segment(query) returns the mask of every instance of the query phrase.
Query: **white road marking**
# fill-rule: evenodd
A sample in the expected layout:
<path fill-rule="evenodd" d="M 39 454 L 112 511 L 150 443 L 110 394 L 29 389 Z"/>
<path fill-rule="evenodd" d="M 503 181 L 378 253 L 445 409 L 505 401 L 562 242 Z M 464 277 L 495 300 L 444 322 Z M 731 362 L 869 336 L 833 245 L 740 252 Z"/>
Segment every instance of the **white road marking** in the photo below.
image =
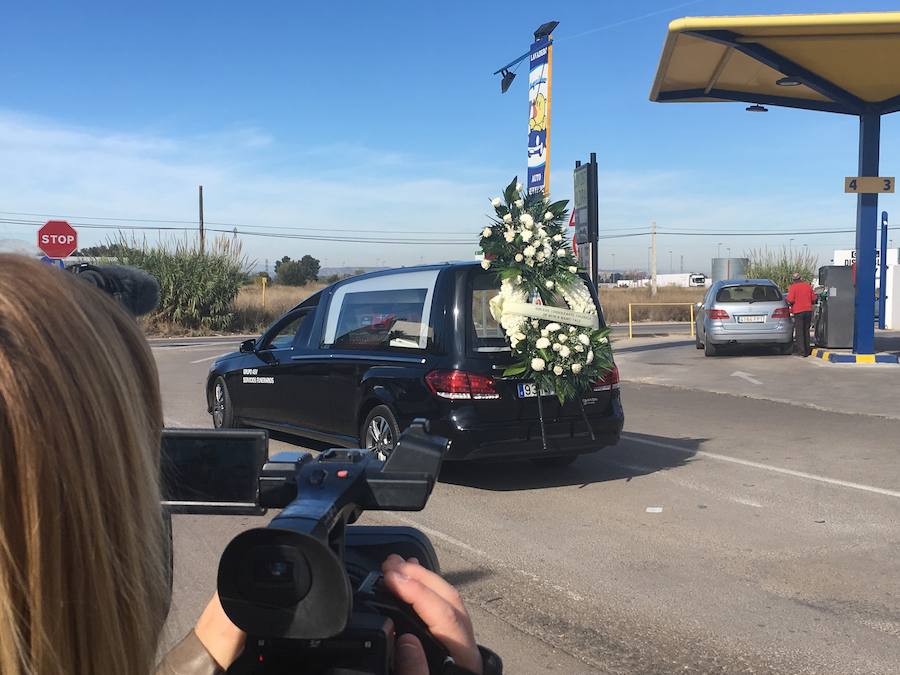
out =
<path fill-rule="evenodd" d="M 635 442 L 707 458 L 770 471 L 777 473 L 847 488 L 893 497 L 900 498 L 900 491 L 892 490 L 808 473 L 784 468 L 706 451 L 699 450 L 695 452 L 689 449 L 676 445 L 640 438 L 624 432 L 622 436 Z"/>
<path fill-rule="evenodd" d="M 220 357 L 221 356 L 220 354 L 216 354 L 216 355 L 209 357 L 192 361 L 189 363 L 193 364 L 197 364 L 214 360 Z"/>
<path fill-rule="evenodd" d="M 763 383 L 759 380 L 755 378 L 749 373 L 741 371 L 736 371 L 731 374 L 732 377 L 737 377 L 756 385 L 762 385 Z"/>
<path fill-rule="evenodd" d="M 208 344 L 186 345 L 158 346 L 151 347 L 152 351 L 157 352 L 174 352 L 191 351 L 218 350 L 223 353 L 226 353 L 229 347 L 233 347 L 232 343 L 224 343 L 222 344 Z"/>
<path fill-rule="evenodd" d="M 442 541 L 454 547 L 461 549 L 482 559 L 497 567 L 512 569 L 517 573 L 531 580 L 566 596 L 575 601 L 580 602 L 583 598 L 569 589 L 554 583 L 540 576 L 520 568 L 512 568 L 502 561 L 456 538 L 434 529 L 423 525 L 410 518 L 394 513 L 392 518 L 418 529 L 428 536 Z"/>
<path fill-rule="evenodd" d="M 661 507 L 647 507 L 645 510 L 646 513 L 654 513 L 654 514 L 663 512 L 663 508 Z"/>

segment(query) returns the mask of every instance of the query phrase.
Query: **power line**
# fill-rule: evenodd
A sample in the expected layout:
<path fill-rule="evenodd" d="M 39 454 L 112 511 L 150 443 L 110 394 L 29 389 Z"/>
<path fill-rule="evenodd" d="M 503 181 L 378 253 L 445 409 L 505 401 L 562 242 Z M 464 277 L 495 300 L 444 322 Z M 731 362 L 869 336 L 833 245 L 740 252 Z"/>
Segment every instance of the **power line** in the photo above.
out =
<path fill-rule="evenodd" d="M 429 239 L 425 238 L 409 239 L 374 237 L 346 237 L 331 235 L 296 234 L 273 232 L 246 231 L 235 228 L 231 229 L 217 228 L 206 228 L 206 231 L 231 235 L 237 233 L 246 236 L 253 236 L 269 238 L 350 243 L 374 243 L 403 245 L 408 244 L 464 245 L 475 246 L 477 242 L 474 236 L 466 239 Z M 135 225 L 117 225 L 89 223 L 70 221 L 71 226 L 87 229 L 138 231 L 197 232 L 195 227 Z M 41 221 L 0 218 L 0 224 L 9 224 L 31 226 L 39 226 L 45 224 Z"/>

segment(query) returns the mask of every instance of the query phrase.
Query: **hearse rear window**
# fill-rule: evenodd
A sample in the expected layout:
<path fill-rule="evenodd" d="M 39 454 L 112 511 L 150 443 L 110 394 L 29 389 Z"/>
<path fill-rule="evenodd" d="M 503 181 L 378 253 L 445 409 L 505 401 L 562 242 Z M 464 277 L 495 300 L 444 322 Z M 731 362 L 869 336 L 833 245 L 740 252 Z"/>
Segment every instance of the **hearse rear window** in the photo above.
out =
<path fill-rule="evenodd" d="M 471 304 L 470 311 L 473 337 L 470 343 L 476 352 L 490 352 L 511 351 L 502 328 L 494 319 L 490 311 L 490 300 L 499 293 L 500 284 L 494 273 L 478 271 L 472 274 L 470 300 Z M 566 308 L 567 304 L 562 296 L 554 293 L 547 300 L 549 305 Z"/>
<path fill-rule="evenodd" d="M 337 290 L 331 303 L 326 320 L 324 344 L 344 349 L 378 350 L 398 348 L 415 349 L 427 349 L 434 334 L 429 324 L 432 295 L 437 272 L 416 272 L 405 274 L 388 275 L 348 283 Z"/>

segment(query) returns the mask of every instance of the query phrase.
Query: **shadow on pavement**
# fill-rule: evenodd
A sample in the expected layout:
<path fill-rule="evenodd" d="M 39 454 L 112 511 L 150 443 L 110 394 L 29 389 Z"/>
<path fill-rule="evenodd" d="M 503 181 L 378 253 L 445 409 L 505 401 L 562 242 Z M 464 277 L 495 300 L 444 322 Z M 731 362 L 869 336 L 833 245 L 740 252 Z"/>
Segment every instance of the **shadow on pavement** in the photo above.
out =
<path fill-rule="evenodd" d="M 569 466 L 553 468 L 538 465 L 528 460 L 508 460 L 493 462 L 453 462 L 442 465 L 439 482 L 495 491 L 513 491 L 577 485 L 584 486 L 596 483 L 619 480 L 628 481 L 635 477 L 678 468 L 687 464 L 705 439 L 681 438 L 675 439 L 650 435 L 629 433 L 630 438 L 623 438 L 618 445 L 580 456 Z M 683 452 L 651 445 L 655 442 L 684 448 Z"/>
<path fill-rule="evenodd" d="M 470 584 L 477 582 L 486 577 L 491 576 L 490 572 L 484 569 L 476 568 L 470 568 L 470 569 L 442 572 L 443 578 L 452 585 L 458 587 L 464 587 Z"/>

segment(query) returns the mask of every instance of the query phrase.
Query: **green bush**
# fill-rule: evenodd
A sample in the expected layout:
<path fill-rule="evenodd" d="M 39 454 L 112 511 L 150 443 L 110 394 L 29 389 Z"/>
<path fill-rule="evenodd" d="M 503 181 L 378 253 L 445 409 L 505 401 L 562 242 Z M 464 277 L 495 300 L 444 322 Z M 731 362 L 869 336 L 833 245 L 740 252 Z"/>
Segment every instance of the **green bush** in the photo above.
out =
<path fill-rule="evenodd" d="M 202 255 L 194 243 L 187 241 L 153 247 L 135 240 L 126 241 L 124 237 L 110 247 L 113 251 L 110 261 L 143 269 L 157 279 L 160 285 L 160 301 L 158 310 L 146 319 L 150 325 L 171 324 L 187 330 L 225 331 L 230 329 L 234 320 L 233 302 L 247 274 L 247 263 L 241 252 L 240 244 L 226 237 L 213 241 L 206 254 Z"/>
<path fill-rule="evenodd" d="M 773 250 L 766 247 L 760 249 L 753 249 L 743 255 L 749 259 L 748 278 L 754 278 L 771 279 L 783 289 L 787 289 L 791 282 L 791 276 L 793 272 L 798 272 L 805 281 L 812 281 L 817 273 L 818 258 L 807 250 L 797 249 L 793 250 L 783 247 L 779 250 Z"/>
<path fill-rule="evenodd" d="M 319 260 L 309 255 L 304 255 L 300 260 L 291 260 L 289 256 L 285 256 L 280 260 L 276 261 L 275 266 L 276 281 L 280 284 L 295 286 L 301 286 L 318 279 L 320 264 Z"/>

